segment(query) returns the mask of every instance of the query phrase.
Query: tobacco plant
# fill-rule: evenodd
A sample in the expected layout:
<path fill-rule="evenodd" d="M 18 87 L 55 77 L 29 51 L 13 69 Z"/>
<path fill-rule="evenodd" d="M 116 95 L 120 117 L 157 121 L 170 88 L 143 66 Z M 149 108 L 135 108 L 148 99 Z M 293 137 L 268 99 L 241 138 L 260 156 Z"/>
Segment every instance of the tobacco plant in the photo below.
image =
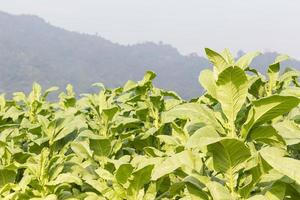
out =
<path fill-rule="evenodd" d="M 151 84 L 156 75 L 152 72 L 148 71 L 140 82 L 129 81 L 122 87 L 111 89 L 99 83 L 93 85 L 99 88 L 99 92 L 77 96 L 70 85 L 59 96 L 57 101 L 48 101 L 47 96 L 58 89 L 53 87 L 43 92 L 41 86 L 34 82 L 31 93 L 27 95 L 21 92 L 14 93 L 12 98 L 7 99 L 4 94 L 0 96 L 0 198 L 6 200 L 10 199 L 21 200 L 31 199 L 60 200 L 111 200 L 158 200 L 171 199 L 194 200 L 273 200 L 300 199 L 300 113 L 299 106 L 300 90 L 298 80 L 299 72 L 290 68 L 280 71 L 280 63 L 289 58 L 284 55 L 278 56 L 265 72 L 260 72 L 251 67 L 251 62 L 259 53 L 249 53 L 236 60 L 226 48 L 221 54 L 209 49 L 204 49 L 214 68 L 204 70 L 200 73 L 199 82 L 205 91 L 203 95 L 186 101 L 174 92 L 157 88 Z"/>

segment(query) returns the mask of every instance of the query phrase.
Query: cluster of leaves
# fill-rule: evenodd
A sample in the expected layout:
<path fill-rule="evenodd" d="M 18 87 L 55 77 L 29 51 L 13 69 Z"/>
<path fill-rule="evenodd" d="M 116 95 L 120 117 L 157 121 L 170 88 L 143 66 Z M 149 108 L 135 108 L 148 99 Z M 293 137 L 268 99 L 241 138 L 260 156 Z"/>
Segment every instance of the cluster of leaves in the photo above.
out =
<path fill-rule="evenodd" d="M 205 70 L 200 73 L 199 81 L 206 91 L 203 96 L 187 101 L 181 99 L 176 93 L 156 88 L 151 84 L 156 75 L 148 71 L 140 82 L 128 81 L 122 88 L 108 89 L 101 84 L 94 84 L 101 89 L 98 94 L 84 94 L 77 99 L 71 84 L 66 88 L 66 92 L 60 94 L 57 102 L 46 101 L 48 94 L 58 89 L 53 87 L 43 92 L 39 84 L 34 84 L 31 93 L 27 96 L 23 93 L 14 93 L 12 99 L 5 99 L 4 95 L 0 96 L 0 198 L 21 200 L 32 199 L 56 200 L 61 199 L 103 200 L 108 199 L 154 200 L 158 199 L 207 200 L 232 200 L 236 199 L 267 200 L 300 199 L 300 113 L 298 105 L 300 101 L 300 88 L 297 81 L 298 72 L 289 68 L 280 74 L 280 63 L 288 57 L 279 56 L 264 75 L 249 66 L 252 59 L 260 53 L 248 53 L 236 61 L 228 50 L 219 53 L 206 48 L 207 56 L 214 66 L 212 70 Z"/>

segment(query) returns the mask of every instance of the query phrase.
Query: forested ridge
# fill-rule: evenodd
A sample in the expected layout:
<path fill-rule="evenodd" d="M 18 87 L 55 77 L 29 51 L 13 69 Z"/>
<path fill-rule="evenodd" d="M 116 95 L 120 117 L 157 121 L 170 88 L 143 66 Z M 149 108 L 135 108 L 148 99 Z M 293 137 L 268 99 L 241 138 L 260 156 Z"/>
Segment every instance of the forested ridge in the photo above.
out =
<path fill-rule="evenodd" d="M 12 15 L 0 11 L 0 92 L 24 91 L 28 92 L 31 88 L 33 81 L 40 83 L 43 87 L 49 87 L 55 85 L 63 89 L 67 83 L 71 83 L 78 93 L 91 92 L 91 84 L 97 82 L 101 82 L 110 87 L 114 87 L 122 85 L 129 79 L 138 80 L 146 71 L 151 70 L 157 72 L 157 79 L 154 81 L 157 86 L 176 91 L 185 98 L 195 97 L 200 95 L 202 91 L 198 84 L 197 78 L 200 71 L 210 65 L 206 58 L 196 55 L 184 56 L 179 53 L 177 49 L 167 44 L 147 42 L 140 44 L 124 46 L 107 40 L 99 36 L 78 33 L 69 31 L 53 26 L 37 16 L 25 15 Z M 251 66 L 259 68 L 271 64 L 278 53 L 270 52 L 256 58 Z M 300 68 L 300 63 L 296 60 L 283 63 L 283 67 L 289 65 Z M 243 55 L 242 50 L 237 55 Z"/>

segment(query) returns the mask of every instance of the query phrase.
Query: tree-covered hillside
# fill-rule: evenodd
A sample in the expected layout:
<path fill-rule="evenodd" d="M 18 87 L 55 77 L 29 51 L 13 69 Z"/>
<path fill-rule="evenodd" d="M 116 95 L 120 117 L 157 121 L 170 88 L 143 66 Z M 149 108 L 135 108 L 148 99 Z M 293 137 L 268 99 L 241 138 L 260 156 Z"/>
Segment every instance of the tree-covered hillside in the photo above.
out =
<path fill-rule="evenodd" d="M 68 82 L 74 85 L 78 93 L 87 92 L 91 90 L 90 84 L 97 82 L 101 82 L 110 87 L 120 86 L 129 79 L 137 80 L 148 70 L 152 70 L 156 72 L 158 76 L 155 82 L 159 87 L 174 90 L 184 97 L 190 97 L 199 95 L 202 89 L 198 87 L 197 77 L 199 72 L 204 67 L 210 65 L 207 59 L 199 56 L 183 56 L 176 49 L 169 45 L 161 44 L 157 44 L 149 42 L 130 46 L 123 46 L 109 41 L 99 36 L 76 33 L 52 26 L 39 17 L 27 15 L 22 15 L 18 16 L 0 12 L 0 83 L 0 92 L 4 92 L 9 93 L 13 91 L 23 90 L 29 91 L 33 81 L 39 82 L 43 86 L 48 87 L 54 85 L 64 88 Z M 256 66 L 266 66 L 273 61 L 277 54 L 275 53 L 268 53 L 259 57 L 254 61 Z M 294 61 L 292 66 L 296 67 L 300 67 L 299 62 Z"/>

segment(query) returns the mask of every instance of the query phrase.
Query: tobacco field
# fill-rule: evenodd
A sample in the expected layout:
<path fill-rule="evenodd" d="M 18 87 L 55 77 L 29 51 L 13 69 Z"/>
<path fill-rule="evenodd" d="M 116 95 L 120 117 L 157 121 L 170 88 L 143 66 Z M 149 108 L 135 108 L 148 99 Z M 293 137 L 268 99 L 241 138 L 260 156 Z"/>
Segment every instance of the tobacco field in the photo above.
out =
<path fill-rule="evenodd" d="M 218 53 L 210 49 L 205 49 L 213 68 L 201 71 L 199 77 L 199 96 L 189 100 L 185 100 L 175 93 L 155 87 L 152 82 L 156 75 L 150 71 L 146 73 L 143 79 L 137 82 L 129 81 L 122 87 L 111 89 L 99 83 L 93 85 L 99 88 L 99 92 L 79 95 L 75 94 L 71 85 L 67 86 L 65 91 L 60 93 L 55 101 L 47 100 L 47 96 L 59 88 L 54 87 L 44 90 L 35 82 L 29 95 L 19 92 L 13 93 L 11 98 L 7 98 L 4 94 L 0 96 L 0 200 L 124 200 L 165 200 L 169 199 L 186 200 L 300 200 L 300 194 L 300 87 L 298 80 L 299 72 L 290 68 L 280 69 L 280 63 L 289 58 L 284 55 L 278 56 L 272 65 L 266 67 L 267 72 L 260 72 L 251 67 L 251 60 L 260 54 L 257 52 L 249 53 L 235 60 L 228 50 Z M 201 94 L 201 85 L 205 91 Z"/>

